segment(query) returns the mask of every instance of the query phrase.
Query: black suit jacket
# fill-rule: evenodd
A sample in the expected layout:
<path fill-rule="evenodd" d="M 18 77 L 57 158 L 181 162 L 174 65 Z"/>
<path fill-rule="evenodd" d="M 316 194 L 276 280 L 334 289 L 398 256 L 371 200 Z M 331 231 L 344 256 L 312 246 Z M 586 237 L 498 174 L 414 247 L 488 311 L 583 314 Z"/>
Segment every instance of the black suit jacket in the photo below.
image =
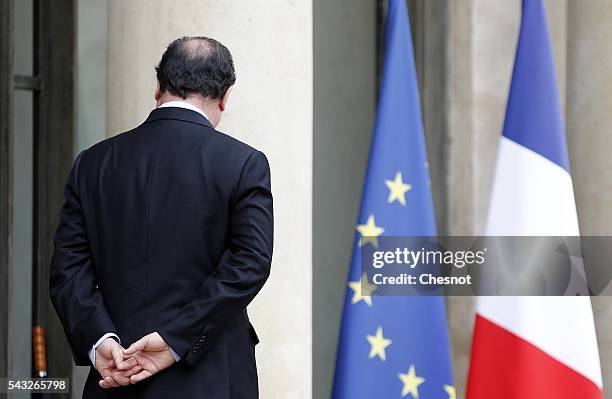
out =
<path fill-rule="evenodd" d="M 269 165 L 264 154 L 214 129 L 206 119 L 195 111 L 179 108 L 158 108 L 137 128 L 100 142 L 78 155 L 67 182 L 60 223 L 55 236 L 55 250 L 51 266 L 50 289 L 51 299 L 62 322 L 77 365 L 91 365 L 87 353 L 102 334 L 116 332 L 125 348 L 146 334 L 156 331 L 182 357 L 181 361 L 151 378 L 133 386 L 104 390 L 98 387 L 99 376 L 92 366 L 83 397 L 168 398 L 257 398 L 257 381 L 254 347 L 258 340 L 245 309 L 269 276 L 273 242 L 273 217 Z"/>

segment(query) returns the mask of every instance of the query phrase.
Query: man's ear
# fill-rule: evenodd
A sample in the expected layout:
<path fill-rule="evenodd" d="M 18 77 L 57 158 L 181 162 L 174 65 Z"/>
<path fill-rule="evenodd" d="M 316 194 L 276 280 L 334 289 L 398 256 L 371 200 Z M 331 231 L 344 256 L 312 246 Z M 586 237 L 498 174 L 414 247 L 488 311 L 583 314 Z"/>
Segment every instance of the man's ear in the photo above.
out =
<path fill-rule="evenodd" d="M 161 91 L 159 82 L 158 82 L 156 87 L 154 96 L 156 103 L 161 97 Z"/>
<path fill-rule="evenodd" d="M 230 94 L 233 89 L 234 86 L 232 84 L 226 91 L 219 102 L 219 108 L 222 112 L 226 110 L 225 109 L 227 105 L 228 99 Z"/>

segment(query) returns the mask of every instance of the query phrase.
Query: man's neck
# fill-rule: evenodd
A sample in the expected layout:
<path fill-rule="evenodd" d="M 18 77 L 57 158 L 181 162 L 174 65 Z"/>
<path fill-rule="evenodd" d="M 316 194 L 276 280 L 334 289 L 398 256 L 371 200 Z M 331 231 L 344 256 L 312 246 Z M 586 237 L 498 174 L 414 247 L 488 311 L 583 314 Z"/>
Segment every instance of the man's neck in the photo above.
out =
<path fill-rule="evenodd" d="M 164 93 L 157 101 L 156 105 L 158 108 L 164 104 L 172 102 L 179 102 L 188 104 L 191 106 L 196 108 L 202 112 L 211 123 L 215 126 L 219 123 L 215 118 L 214 104 L 207 102 L 200 98 L 196 97 L 190 97 L 184 98 L 170 94 Z"/>
<path fill-rule="evenodd" d="M 206 113 L 204 102 L 200 99 L 192 97 L 183 98 L 179 96 L 164 94 L 158 99 L 156 106 L 158 107 L 165 103 L 177 101 L 177 102 L 181 102 L 189 104 L 197 108 Z"/>
<path fill-rule="evenodd" d="M 191 110 L 196 112 L 200 114 L 206 118 L 207 119 L 209 119 L 208 115 L 202 110 L 194 105 L 183 101 L 179 101 L 173 100 L 174 101 L 165 102 L 162 104 L 158 106 L 158 108 L 171 107 L 177 107 Z"/>

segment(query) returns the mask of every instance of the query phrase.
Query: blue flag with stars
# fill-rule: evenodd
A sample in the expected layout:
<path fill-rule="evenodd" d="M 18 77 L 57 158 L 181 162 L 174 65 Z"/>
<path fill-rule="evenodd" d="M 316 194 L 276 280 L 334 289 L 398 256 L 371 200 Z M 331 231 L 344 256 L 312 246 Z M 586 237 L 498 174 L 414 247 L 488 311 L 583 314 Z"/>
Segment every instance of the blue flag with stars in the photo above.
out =
<path fill-rule="evenodd" d="M 452 381 L 444 298 L 435 296 L 380 296 L 372 295 L 375 288 L 360 271 L 360 246 L 378 246 L 376 236 L 436 236 L 436 230 L 414 62 L 411 36 L 405 0 L 390 0 L 385 35 L 385 61 L 376 120 L 350 269 L 337 356 L 333 393 L 333 399 L 388 398 L 456 399 Z"/>

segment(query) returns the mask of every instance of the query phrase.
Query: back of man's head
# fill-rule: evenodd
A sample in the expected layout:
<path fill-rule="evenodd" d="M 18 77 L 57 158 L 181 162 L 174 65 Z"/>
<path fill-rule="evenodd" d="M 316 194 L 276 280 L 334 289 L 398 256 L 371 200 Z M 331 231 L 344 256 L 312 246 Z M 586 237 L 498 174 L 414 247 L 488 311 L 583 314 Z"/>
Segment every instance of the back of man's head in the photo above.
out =
<path fill-rule="evenodd" d="M 162 93 L 168 93 L 185 99 L 194 95 L 198 95 L 205 99 L 213 100 L 222 98 L 230 87 L 235 83 L 236 77 L 232 57 L 228 49 L 218 41 L 207 37 L 183 37 L 173 41 L 164 52 L 156 70 L 159 88 Z"/>

